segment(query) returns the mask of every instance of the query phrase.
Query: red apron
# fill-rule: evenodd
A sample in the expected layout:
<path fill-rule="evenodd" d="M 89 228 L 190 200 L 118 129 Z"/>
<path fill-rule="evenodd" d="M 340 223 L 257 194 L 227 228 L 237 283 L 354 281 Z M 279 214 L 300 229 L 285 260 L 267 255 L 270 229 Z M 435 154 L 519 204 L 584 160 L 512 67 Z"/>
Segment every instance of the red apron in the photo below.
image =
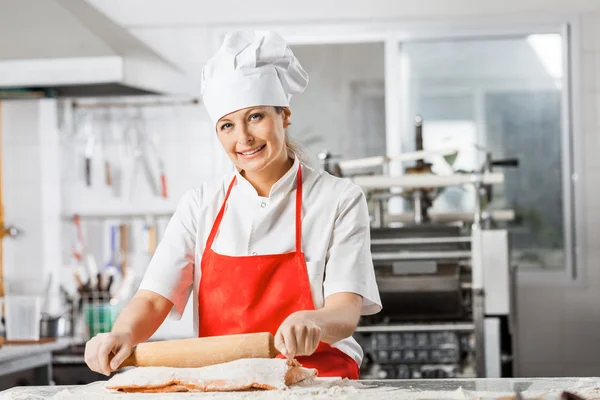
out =
<path fill-rule="evenodd" d="M 302 170 L 299 166 L 297 176 L 296 205 L 296 250 L 288 253 L 237 257 L 218 254 L 212 250 L 212 245 L 222 220 L 228 198 L 236 178 L 231 181 L 224 201 L 209 235 L 201 262 L 201 278 L 198 296 L 199 312 L 199 337 L 264 332 L 275 334 L 282 322 L 291 314 L 298 311 L 315 309 L 312 297 L 304 255 L 301 250 Z M 359 367 L 352 358 L 338 349 L 321 342 L 313 355 L 295 357 L 304 367 L 317 369 L 320 377 L 339 377 L 353 379 L 359 379 Z"/>

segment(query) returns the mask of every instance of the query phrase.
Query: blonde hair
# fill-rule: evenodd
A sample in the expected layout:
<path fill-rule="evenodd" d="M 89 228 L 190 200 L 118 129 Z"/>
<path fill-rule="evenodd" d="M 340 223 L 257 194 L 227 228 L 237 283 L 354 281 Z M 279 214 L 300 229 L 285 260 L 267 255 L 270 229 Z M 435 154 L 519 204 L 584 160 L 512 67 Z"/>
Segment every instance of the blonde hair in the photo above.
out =
<path fill-rule="evenodd" d="M 299 159 L 299 161 L 305 164 L 307 163 L 305 153 L 300 143 L 291 137 L 286 128 L 285 135 L 285 143 L 288 153 L 288 154 L 292 154 Z M 275 111 L 279 114 L 283 113 L 289 118 L 291 115 L 291 110 L 287 107 L 278 106 L 274 106 Z"/>

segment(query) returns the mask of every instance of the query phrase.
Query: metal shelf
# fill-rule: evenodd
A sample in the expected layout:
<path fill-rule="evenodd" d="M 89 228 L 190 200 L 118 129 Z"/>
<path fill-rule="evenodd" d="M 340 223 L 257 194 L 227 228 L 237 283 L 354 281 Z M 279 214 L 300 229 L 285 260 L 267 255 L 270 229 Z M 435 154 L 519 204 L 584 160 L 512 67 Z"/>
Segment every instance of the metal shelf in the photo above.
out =
<path fill-rule="evenodd" d="M 465 243 L 469 243 L 472 241 L 471 237 L 431 237 L 427 238 L 397 238 L 375 239 L 371 239 L 371 245 L 392 245 L 415 244 L 442 244 Z"/>
<path fill-rule="evenodd" d="M 407 251 L 405 252 L 372 252 L 372 259 L 375 261 L 384 261 L 407 260 L 425 260 L 436 259 L 440 260 L 451 259 L 463 259 L 471 257 L 471 251 L 433 251 L 413 252 Z"/>
<path fill-rule="evenodd" d="M 152 212 L 126 213 L 122 213 L 90 214 L 71 214 L 65 215 L 61 215 L 61 219 L 64 221 L 72 221 L 74 216 L 74 215 L 78 215 L 81 220 L 97 220 L 120 219 L 142 219 L 142 220 L 150 218 L 170 218 L 174 214 L 174 210 L 173 212 Z"/>
<path fill-rule="evenodd" d="M 460 323 L 456 324 L 452 323 L 450 324 L 427 324 L 393 325 L 363 326 L 357 327 L 356 332 L 362 333 L 381 332 L 415 332 L 438 331 L 474 331 L 475 327 L 473 323 Z"/>

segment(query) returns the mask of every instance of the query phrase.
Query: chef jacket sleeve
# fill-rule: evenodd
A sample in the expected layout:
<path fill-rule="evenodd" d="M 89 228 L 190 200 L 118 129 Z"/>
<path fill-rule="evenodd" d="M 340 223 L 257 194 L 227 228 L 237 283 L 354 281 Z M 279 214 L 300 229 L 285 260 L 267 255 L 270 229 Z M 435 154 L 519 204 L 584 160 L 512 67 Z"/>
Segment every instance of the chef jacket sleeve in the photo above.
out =
<path fill-rule="evenodd" d="M 325 274 L 323 286 L 325 298 L 335 293 L 350 292 L 358 294 L 363 297 L 362 315 L 370 315 L 378 313 L 382 308 L 380 297 L 376 281 L 370 247 L 370 223 L 367 204 L 364 194 L 359 186 L 349 182 L 339 202 L 335 222 L 328 249 L 325 268 Z"/>
<path fill-rule="evenodd" d="M 169 315 L 174 320 L 180 319 L 193 288 L 194 261 L 199 205 L 201 189 L 187 191 L 180 201 L 174 214 L 168 224 L 162 239 L 153 256 L 139 288 L 154 292 L 170 300 L 174 305 Z"/>

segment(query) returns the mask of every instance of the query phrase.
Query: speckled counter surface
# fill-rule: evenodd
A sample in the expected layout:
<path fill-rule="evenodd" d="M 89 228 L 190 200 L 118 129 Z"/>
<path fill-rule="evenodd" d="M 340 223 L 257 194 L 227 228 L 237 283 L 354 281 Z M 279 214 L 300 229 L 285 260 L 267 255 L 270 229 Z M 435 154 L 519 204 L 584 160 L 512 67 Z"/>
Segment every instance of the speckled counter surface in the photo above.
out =
<path fill-rule="evenodd" d="M 67 348 L 73 341 L 73 339 L 60 339 L 54 342 L 35 344 L 9 344 L 5 345 L 0 348 L 0 376 L 4 376 L 13 373 L 26 370 L 33 370 L 35 374 L 35 384 L 49 384 L 51 377 L 52 352 Z"/>
<path fill-rule="evenodd" d="M 13 344 L 9 344 L 5 345 L 0 348 L 0 363 L 3 363 L 28 356 L 37 356 L 41 354 L 49 354 L 55 351 L 67 348 L 75 339 L 58 339 L 57 341 L 48 343 L 32 344 L 21 344 L 17 345 Z"/>
<path fill-rule="evenodd" d="M 266 391 L 231 393 L 186 393 L 164 394 L 125 394 L 109 392 L 104 389 L 102 381 L 84 386 L 17 387 L 0 393 L 0 399 L 22 400 L 27 399 L 37 400 L 48 399 L 74 399 L 79 398 L 88 400 L 103 399 L 211 399 L 312 399 L 449 399 L 504 399 L 515 398 L 515 393 L 519 391 L 524 399 L 559 399 L 563 391 L 573 392 L 586 399 L 600 399 L 600 378 L 541 378 L 537 379 L 480 379 L 458 380 L 391 380 L 354 382 L 334 380 L 321 380 L 309 385 L 300 385 L 289 390 L 272 392 Z"/>

